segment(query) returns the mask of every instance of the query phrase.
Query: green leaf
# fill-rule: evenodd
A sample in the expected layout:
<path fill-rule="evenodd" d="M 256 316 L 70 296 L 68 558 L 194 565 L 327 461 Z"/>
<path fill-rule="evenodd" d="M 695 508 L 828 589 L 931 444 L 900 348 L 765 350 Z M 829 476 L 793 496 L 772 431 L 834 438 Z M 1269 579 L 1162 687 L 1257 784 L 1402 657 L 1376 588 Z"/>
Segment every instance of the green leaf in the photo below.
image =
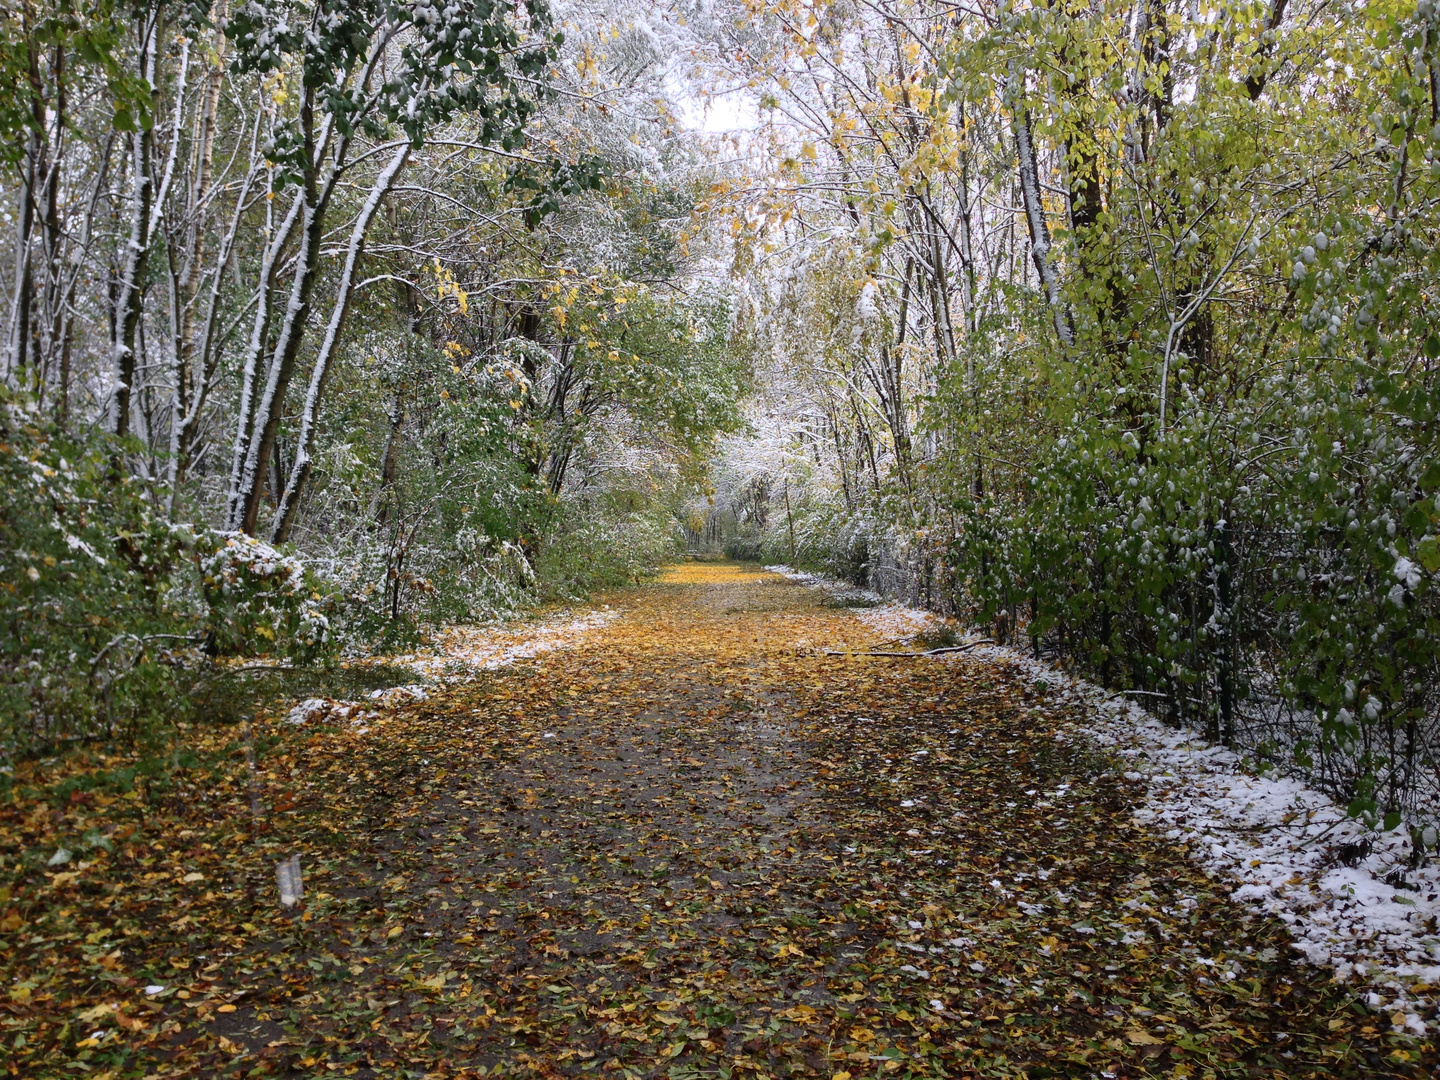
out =
<path fill-rule="evenodd" d="M 1409 507 L 1403 518 L 1403 523 L 1407 530 L 1414 532 L 1420 532 L 1426 529 L 1430 523 L 1433 504 L 1428 498 L 1416 502 Z"/>
<path fill-rule="evenodd" d="M 1398 827 L 1401 821 L 1401 814 L 1397 811 L 1392 810 L 1384 815 L 1383 826 L 1384 831 L 1391 831 Z"/>
<path fill-rule="evenodd" d="M 1352 800 L 1347 807 L 1346 813 L 1348 817 L 1357 818 L 1373 811 L 1374 807 L 1374 803 L 1372 799 L 1361 796 Z"/>
<path fill-rule="evenodd" d="M 1415 553 L 1422 566 L 1429 572 L 1433 573 L 1440 569 L 1440 544 L 1434 536 L 1426 536 L 1418 543 Z"/>

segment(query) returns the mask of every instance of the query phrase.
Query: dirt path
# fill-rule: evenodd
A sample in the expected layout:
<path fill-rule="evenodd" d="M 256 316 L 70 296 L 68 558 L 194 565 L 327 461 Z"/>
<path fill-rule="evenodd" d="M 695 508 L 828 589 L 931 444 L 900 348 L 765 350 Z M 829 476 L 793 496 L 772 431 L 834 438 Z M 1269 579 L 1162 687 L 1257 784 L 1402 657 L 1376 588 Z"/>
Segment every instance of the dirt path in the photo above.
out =
<path fill-rule="evenodd" d="M 129 982 L 109 980 L 125 1003 L 87 1056 L 93 1075 L 110 1062 L 114 1075 L 625 1076 L 772 1076 L 1337 1076 L 1422 1075 L 1430 1048 L 1395 1035 L 1320 973 L 1294 966 L 1282 926 L 1246 915 L 1176 849 L 1133 827 L 1133 797 L 1106 762 L 1054 736 L 1064 726 L 1037 691 L 979 663 L 825 657 L 823 648 L 875 643 L 858 619 L 777 576 L 693 563 L 610 601 L 625 614 L 576 650 L 549 654 L 356 731 L 292 731 L 271 752 L 267 793 L 277 813 L 248 832 L 238 783 L 227 804 L 196 808 L 187 866 L 225 865 L 232 887 L 152 906 L 144 934 L 123 928 Z M 270 866 L 291 849 L 305 852 L 308 897 L 302 916 L 276 914 Z"/>

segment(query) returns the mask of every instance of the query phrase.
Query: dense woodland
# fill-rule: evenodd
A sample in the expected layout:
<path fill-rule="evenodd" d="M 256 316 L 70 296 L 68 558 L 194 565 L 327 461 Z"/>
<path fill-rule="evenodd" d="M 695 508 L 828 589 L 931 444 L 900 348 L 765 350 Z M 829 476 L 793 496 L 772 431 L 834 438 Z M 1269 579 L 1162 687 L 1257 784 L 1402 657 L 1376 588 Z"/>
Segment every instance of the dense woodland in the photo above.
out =
<path fill-rule="evenodd" d="M 639 577 L 690 545 L 813 568 L 960 616 L 1000 640 L 1065 663 L 1247 753 L 1256 767 L 1300 774 L 1344 798 L 1354 814 L 1434 842 L 1440 733 L 1437 361 L 1440 357 L 1440 78 L 1435 5 L 1374 2 L 734 3 L 403 3 L 284 0 L 264 4 L 25 0 L 5 8 L 0 87 L 6 233 L 0 531 L 0 752 L 13 759 L 87 740 L 142 737 L 180 714 L 207 666 L 380 652 L 441 624 L 501 616 Z"/>
<path fill-rule="evenodd" d="M 697 484 L 716 432 L 738 430 L 748 368 L 725 346 L 730 308 L 720 275 L 701 276 L 694 207 L 714 168 L 652 83 L 662 46 L 654 34 L 605 8 L 477 3 L 458 4 L 20 5 L 5 14 L 5 212 L 13 244 L 6 268 L 4 736 L 7 754 L 45 751 L 72 740 L 137 735 L 183 705 L 198 670 L 244 657 L 302 663 L 402 644 L 429 626 L 501 616 L 633 578 L 673 553 L 675 501 Z"/>
<path fill-rule="evenodd" d="M 953 612 L 1016 647 L 1066 661 L 1157 711 L 1247 752 L 1255 766 L 1299 773 L 1341 797 L 1355 814 L 1392 827 L 1404 817 L 1433 842 L 1437 728 L 1437 410 L 1436 243 L 1440 92 L 1433 4 L 1267 3 L 864 4 L 766 7 L 763 52 L 732 59 L 732 78 L 753 78 L 773 134 L 771 173 L 726 193 L 745 256 L 735 258 L 737 337 L 757 360 L 753 432 L 731 442 L 716 475 L 732 553 L 814 565 Z"/>

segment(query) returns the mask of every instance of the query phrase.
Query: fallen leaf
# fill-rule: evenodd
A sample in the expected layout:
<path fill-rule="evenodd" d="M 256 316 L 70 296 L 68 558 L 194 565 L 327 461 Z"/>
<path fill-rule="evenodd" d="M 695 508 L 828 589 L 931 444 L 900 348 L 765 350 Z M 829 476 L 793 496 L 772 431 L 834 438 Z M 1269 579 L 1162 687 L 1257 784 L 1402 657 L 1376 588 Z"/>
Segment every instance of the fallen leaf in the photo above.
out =
<path fill-rule="evenodd" d="M 1146 1031 L 1139 1029 L 1131 1029 L 1126 1032 L 1126 1037 L 1129 1042 L 1138 1046 L 1147 1046 L 1164 1045 L 1164 1040 L 1155 1037 Z"/>

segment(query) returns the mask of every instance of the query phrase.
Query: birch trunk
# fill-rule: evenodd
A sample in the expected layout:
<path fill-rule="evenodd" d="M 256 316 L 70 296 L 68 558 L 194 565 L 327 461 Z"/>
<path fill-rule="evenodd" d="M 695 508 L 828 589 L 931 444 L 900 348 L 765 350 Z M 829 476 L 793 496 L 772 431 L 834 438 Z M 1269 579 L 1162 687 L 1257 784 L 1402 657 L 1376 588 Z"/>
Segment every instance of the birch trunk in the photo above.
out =
<path fill-rule="evenodd" d="M 1032 258 L 1050 307 L 1058 337 L 1067 348 L 1074 344 L 1067 313 L 1063 307 L 1058 276 L 1051 260 L 1051 236 L 1043 205 L 1037 159 L 1034 150 L 1030 117 L 1024 99 L 1023 77 L 1013 70 L 1006 83 L 1006 94 L 1011 106 L 1013 132 L 1017 147 L 1018 173 L 1024 209 L 1030 234 Z"/>
<path fill-rule="evenodd" d="M 372 109 L 377 98 L 371 96 L 348 116 L 348 125 L 337 126 L 334 114 L 326 114 L 316 138 L 314 124 L 315 90 L 308 86 L 303 90 L 299 112 L 306 164 L 305 182 L 275 243 L 268 247 L 257 294 L 257 315 L 243 371 L 241 397 L 227 505 L 227 527 L 254 534 L 264 488 L 264 470 L 279 429 L 285 399 L 308 318 L 327 212 L 336 185 L 349 165 L 346 158 L 353 138 L 351 131 Z M 292 284 L 283 322 L 269 351 L 265 386 L 259 400 L 254 397 L 271 321 L 270 298 L 278 257 L 297 221 L 302 223 L 298 250 L 293 257 Z M 390 34 L 386 34 L 373 44 L 368 58 L 354 78 L 354 86 L 367 89 L 389 46 Z M 323 182 L 317 179 L 321 159 L 328 159 Z"/>
<path fill-rule="evenodd" d="M 256 411 L 255 393 L 273 319 L 273 293 L 281 256 L 308 206 L 309 196 L 305 188 L 292 201 L 290 208 L 277 228 L 271 215 L 272 201 L 267 198 L 267 234 L 269 238 L 263 254 L 255 289 L 256 310 L 241 372 L 241 383 L 227 499 L 226 525 L 231 529 L 240 528 L 244 517 L 246 474 L 249 463 Z M 311 90 L 303 90 L 302 114 L 311 110 Z M 328 140 L 329 122 L 328 118 L 316 143 L 323 147 Z"/>
<path fill-rule="evenodd" d="M 223 79 L 226 38 L 218 32 L 215 53 L 206 72 L 196 140 L 196 173 L 188 198 L 185 244 L 176 300 L 174 359 L 174 400 L 172 404 L 167 509 L 172 508 L 177 488 L 184 480 L 203 388 L 208 381 L 196 365 L 196 308 L 202 279 L 201 266 L 205 257 L 204 214 L 211 195 L 216 117 Z M 228 260 L 228 244 L 222 244 L 222 254 L 213 271 L 218 284 Z M 249 185 L 249 175 L 236 209 L 243 208 Z M 215 303 L 211 303 L 210 314 L 213 318 Z"/>
<path fill-rule="evenodd" d="M 265 234 L 267 238 L 255 287 L 256 312 L 240 375 L 240 392 L 237 410 L 236 431 L 232 446 L 232 462 L 227 492 L 227 528 L 238 528 L 240 512 L 237 502 L 253 425 L 255 409 L 255 389 L 272 319 L 272 297 L 280 256 L 294 229 L 305 203 L 303 192 L 294 199 L 288 212 L 277 227 L 274 221 L 271 201 L 267 197 Z"/>
<path fill-rule="evenodd" d="M 44 315 L 45 348 L 37 372 L 41 402 L 58 361 L 61 368 L 68 369 L 68 343 L 65 339 L 68 325 L 62 301 L 65 277 L 62 250 L 65 233 L 60 194 L 61 168 L 66 147 L 65 140 L 68 107 L 65 80 L 65 54 L 63 46 L 56 44 L 51 73 L 55 85 L 54 138 L 43 190 L 42 245 L 45 255 L 41 309 Z M 64 381 L 68 383 L 68 370 L 64 371 Z"/>
<path fill-rule="evenodd" d="M 314 364 L 302 414 L 295 459 L 283 494 L 279 497 L 271 529 L 271 543 L 284 543 L 293 527 L 295 514 L 312 468 L 312 454 L 319 410 L 333 360 L 355 285 L 355 275 L 369 228 L 381 204 L 408 160 L 411 148 L 408 142 L 399 148 L 377 176 L 359 215 L 353 225 L 343 268 L 331 314 Z"/>
<path fill-rule="evenodd" d="M 74 298 L 85 269 L 94 225 L 114 155 L 115 137 L 113 131 L 107 138 L 100 155 L 98 167 L 91 182 L 89 201 L 75 232 L 63 276 L 63 287 L 57 303 L 60 348 L 57 416 L 63 425 L 69 418 L 69 399 L 75 314 Z"/>
<path fill-rule="evenodd" d="M 368 516 L 373 517 L 378 527 L 383 528 L 388 524 L 390 507 L 390 492 L 398 475 L 401 445 L 406 416 L 402 390 L 396 390 L 393 407 L 389 414 L 390 428 L 382 461 L 381 475 L 372 510 Z"/>
<path fill-rule="evenodd" d="M 152 202 L 150 167 L 153 138 L 151 128 L 130 132 L 131 173 L 130 234 L 124 253 L 115 296 L 114 337 L 112 347 L 114 385 L 111 429 L 117 436 L 124 437 L 130 433 L 131 403 L 137 364 L 136 341 L 142 310 L 143 283 L 149 258 Z M 152 102 L 157 98 L 158 10 L 151 7 L 141 33 L 141 65 L 152 91 Z"/>
<path fill-rule="evenodd" d="M 32 132 L 25 150 L 18 201 L 15 282 L 7 352 L 6 375 L 16 385 L 23 385 L 28 356 L 33 287 L 32 257 L 34 212 L 34 191 L 36 186 L 40 136 L 38 132 Z"/>
<path fill-rule="evenodd" d="M 254 421 L 240 475 L 240 483 L 232 497 L 232 526 L 248 534 L 254 534 L 264 490 L 264 471 L 270 458 L 279 429 L 286 395 L 296 362 L 305 324 L 308 319 L 324 229 L 325 204 L 307 195 L 291 287 L 284 317 L 268 362 L 266 382 L 256 406 Z M 313 179 L 308 186 L 314 191 Z"/>

